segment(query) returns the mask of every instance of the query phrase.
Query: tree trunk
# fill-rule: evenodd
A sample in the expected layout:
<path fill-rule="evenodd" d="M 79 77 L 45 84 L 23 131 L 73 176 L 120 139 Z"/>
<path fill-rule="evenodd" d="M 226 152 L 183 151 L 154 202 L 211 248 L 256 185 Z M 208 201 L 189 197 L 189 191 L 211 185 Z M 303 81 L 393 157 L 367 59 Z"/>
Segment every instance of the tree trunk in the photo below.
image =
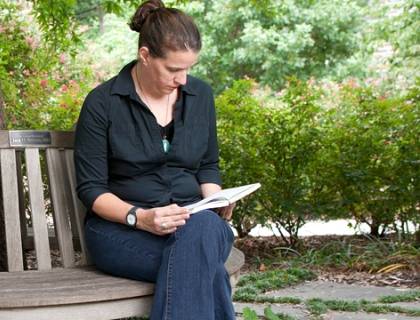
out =
<path fill-rule="evenodd" d="M 101 5 L 99 5 L 97 10 L 98 14 L 99 24 L 99 33 L 102 34 L 105 32 L 104 21 L 104 16 L 105 14 L 103 9 Z"/>
<path fill-rule="evenodd" d="M 2 90 L 1 81 L 0 83 L 0 130 L 4 130 L 6 127 L 5 121 L 4 100 Z"/>
<path fill-rule="evenodd" d="M 0 271 L 6 271 L 7 269 L 7 261 L 5 237 L 4 211 L 3 208 L 2 190 L 1 179 L 0 180 Z M 0 85 L 0 130 L 4 130 L 6 128 L 5 119 L 4 114 L 5 116 L 4 107 L 4 100 L 1 86 L 1 82 Z"/>

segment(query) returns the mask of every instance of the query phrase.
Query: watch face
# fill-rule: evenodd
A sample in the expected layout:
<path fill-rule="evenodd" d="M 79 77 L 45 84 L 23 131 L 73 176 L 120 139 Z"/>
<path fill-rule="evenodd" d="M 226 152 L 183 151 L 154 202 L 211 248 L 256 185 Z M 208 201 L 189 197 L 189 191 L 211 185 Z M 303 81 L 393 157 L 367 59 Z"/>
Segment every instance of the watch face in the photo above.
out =
<path fill-rule="evenodd" d="M 135 225 L 136 221 L 136 217 L 132 214 L 129 214 L 127 217 L 127 223 L 132 226 Z"/>

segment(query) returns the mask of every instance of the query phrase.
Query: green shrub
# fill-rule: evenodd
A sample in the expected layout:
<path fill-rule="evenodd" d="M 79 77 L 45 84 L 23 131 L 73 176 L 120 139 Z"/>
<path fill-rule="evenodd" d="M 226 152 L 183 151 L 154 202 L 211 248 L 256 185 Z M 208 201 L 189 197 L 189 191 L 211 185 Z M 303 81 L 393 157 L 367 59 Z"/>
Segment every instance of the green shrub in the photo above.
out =
<path fill-rule="evenodd" d="M 370 226 L 372 235 L 379 236 L 395 224 L 398 219 L 407 220 L 408 215 L 414 218 L 419 197 L 419 165 L 418 160 L 419 148 L 418 135 L 419 112 L 418 95 L 400 98 L 377 96 L 372 89 L 352 86 L 344 86 L 341 91 L 342 96 L 340 104 L 326 117 L 328 144 L 326 159 L 329 176 L 329 189 L 335 190 L 339 196 L 336 206 L 341 210 L 342 217 L 355 218 L 357 222 L 364 222 Z"/>
<path fill-rule="evenodd" d="M 242 80 L 234 83 L 233 87 L 223 92 L 216 100 L 218 119 L 219 140 L 222 175 L 223 175 L 224 185 L 231 187 L 258 182 L 265 177 L 265 165 L 261 156 L 261 151 L 262 141 L 264 138 L 262 110 L 258 102 L 251 96 L 252 82 Z M 258 201 L 258 193 L 247 198 L 243 201 L 237 203 L 233 220 L 233 224 L 238 232 L 239 236 L 245 236 L 257 223 L 261 210 Z"/>
<path fill-rule="evenodd" d="M 324 142 L 322 122 L 323 112 L 318 103 L 319 95 L 318 91 L 308 83 L 295 79 L 291 79 L 283 93 L 278 99 L 278 107 L 266 110 L 264 125 L 264 140 L 261 146 L 261 153 L 264 160 L 266 174 L 263 183 L 267 185 L 262 191 L 261 202 L 269 220 L 275 224 L 284 241 L 292 246 L 297 244 L 299 230 L 307 220 L 316 218 L 326 211 L 329 204 L 331 195 L 325 187 L 325 179 L 328 179 L 323 164 L 324 160 L 323 156 Z M 288 233 L 284 235 L 283 229 Z"/>
<path fill-rule="evenodd" d="M 291 79 L 288 86 L 278 95 L 270 98 L 258 97 L 256 85 L 249 81 L 236 81 L 232 88 L 225 91 L 217 99 L 221 156 L 221 165 L 226 186 L 232 186 L 260 181 L 263 187 L 256 194 L 240 203 L 235 213 L 233 223 L 240 236 L 247 234 L 256 223 L 274 224 L 285 241 L 291 245 L 296 245 L 300 228 L 310 219 L 354 218 L 359 223 L 365 222 L 370 226 L 372 235 L 378 236 L 389 230 L 406 233 L 408 220 L 419 226 L 420 172 L 419 147 L 420 125 L 419 90 L 415 87 L 404 97 L 388 97 L 379 95 L 374 88 L 361 87 L 352 81 L 338 87 L 337 93 L 327 94 L 312 82 L 307 82 Z M 336 97 L 333 101 L 325 102 L 327 97 Z"/>
<path fill-rule="evenodd" d="M 93 82 L 93 78 L 87 69 L 78 70 L 71 64 L 78 64 L 65 52 L 54 51 L 44 43 L 41 32 L 37 29 L 32 16 L 26 13 L 18 5 L 3 1 L 0 1 L 0 63 L 0 73 L 1 93 L 3 97 L 5 110 L 5 121 L 7 129 L 71 129 L 77 118 L 83 98 L 87 93 Z"/>
<path fill-rule="evenodd" d="M 323 186 L 323 175 L 319 174 L 322 164 L 321 110 L 317 104 L 318 92 L 306 83 L 293 78 L 284 93 L 273 107 L 264 106 L 252 96 L 253 86 L 251 81 L 236 81 L 232 88 L 222 93 L 216 101 L 218 111 L 221 163 L 225 184 L 229 186 L 250 183 L 258 181 L 262 182 L 262 188 L 251 198 L 239 204 L 233 219 L 233 224 L 241 236 L 246 234 L 257 222 L 266 223 L 271 222 L 276 225 L 284 240 L 293 245 L 297 242 L 299 229 L 307 219 L 318 216 L 329 205 L 328 194 Z"/>

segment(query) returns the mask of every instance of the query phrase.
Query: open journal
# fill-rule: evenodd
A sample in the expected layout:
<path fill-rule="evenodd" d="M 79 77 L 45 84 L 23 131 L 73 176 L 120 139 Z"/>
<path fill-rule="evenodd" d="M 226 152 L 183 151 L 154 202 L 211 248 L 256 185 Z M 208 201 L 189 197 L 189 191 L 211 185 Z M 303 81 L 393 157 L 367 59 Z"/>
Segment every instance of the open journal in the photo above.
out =
<path fill-rule="evenodd" d="M 238 187 L 224 189 L 202 200 L 184 207 L 191 210 L 190 214 L 198 212 L 202 210 L 223 207 L 227 206 L 248 195 L 252 193 L 262 186 L 259 182 L 254 184 L 246 185 Z"/>

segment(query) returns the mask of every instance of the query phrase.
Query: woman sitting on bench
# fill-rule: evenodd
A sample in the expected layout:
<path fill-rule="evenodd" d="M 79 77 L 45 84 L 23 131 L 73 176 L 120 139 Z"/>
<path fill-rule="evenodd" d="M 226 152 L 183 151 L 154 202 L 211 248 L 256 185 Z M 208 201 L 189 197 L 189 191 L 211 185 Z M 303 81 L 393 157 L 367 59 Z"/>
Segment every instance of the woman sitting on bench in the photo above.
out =
<path fill-rule="evenodd" d="M 186 74 L 197 61 L 201 47 L 200 33 L 192 19 L 179 10 L 165 7 L 160 0 L 146 1 L 138 8 L 131 21 L 130 28 L 139 33 L 138 59 L 125 66 L 118 75 L 91 91 L 84 102 L 76 129 L 75 158 L 78 196 L 89 210 L 84 227 L 88 249 L 97 268 L 112 275 L 156 283 L 154 299 L 150 319 L 195 320 L 235 319 L 229 277 L 224 266 L 235 238 L 226 220 L 231 218 L 233 205 L 217 211 L 205 210 L 192 215 L 183 207 L 220 190 L 221 181 L 218 166 L 218 150 L 214 101 L 211 88 L 204 82 Z"/>

